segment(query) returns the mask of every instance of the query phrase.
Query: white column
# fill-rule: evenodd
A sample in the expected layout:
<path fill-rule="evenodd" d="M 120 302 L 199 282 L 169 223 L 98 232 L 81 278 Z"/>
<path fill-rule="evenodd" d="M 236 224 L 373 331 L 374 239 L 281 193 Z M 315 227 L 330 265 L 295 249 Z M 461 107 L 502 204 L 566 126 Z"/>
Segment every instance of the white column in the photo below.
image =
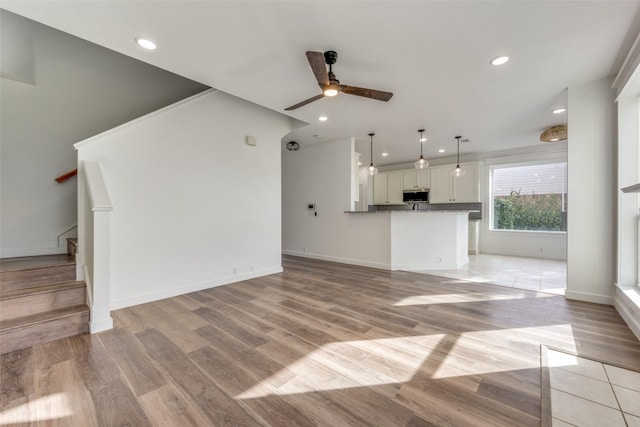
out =
<path fill-rule="evenodd" d="M 616 228 L 615 221 L 617 184 L 616 173 L 616 145 L 614 92 L 611 88 L 611 79 L 603 79 L 592 83 L 569 88 L 568 93 L 569 114 L 568 119 L 568 187 L 567 280 L 566 298 L 613 305 L 613 293 L 615 277 L 616 253 Z"/>

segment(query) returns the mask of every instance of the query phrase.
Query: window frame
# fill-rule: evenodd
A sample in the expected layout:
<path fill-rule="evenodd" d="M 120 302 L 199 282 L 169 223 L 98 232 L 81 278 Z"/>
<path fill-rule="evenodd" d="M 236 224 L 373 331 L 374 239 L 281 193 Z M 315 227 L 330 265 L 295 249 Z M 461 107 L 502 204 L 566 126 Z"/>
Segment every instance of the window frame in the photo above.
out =
<path fill-rule="evenodd" d="M 494 169 L 533 166 L 551 164 L 564 163 L 568 169 L 568 156 L 566 150 L 561 151 L 557 150 L 520 156 L 512 156 L 503 158 L 487 159 L 485 163 L 485 177 L 484 181 L 486 184 L 485 199 L 483 205 L 483 217 L 487 219 L 487 225 L 485 229 L 487 233 L 494 233 L 518 235 L 522 236 L 526 235 L 537 236 L 566 236 L 567 231 L 553 231 L 498 229 L 493 228 L 494 221 L 493 181 L 493 173 Z"/>

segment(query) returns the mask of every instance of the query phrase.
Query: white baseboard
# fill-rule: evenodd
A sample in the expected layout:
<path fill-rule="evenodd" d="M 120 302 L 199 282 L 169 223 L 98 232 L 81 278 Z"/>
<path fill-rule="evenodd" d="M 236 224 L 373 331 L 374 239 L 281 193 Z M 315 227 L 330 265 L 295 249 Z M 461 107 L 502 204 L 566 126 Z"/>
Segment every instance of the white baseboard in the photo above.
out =
<path fill-rule="evenodd" d="M 330 256 L 305 252 L 301 252 L 286 250 L 282 250 L 283 254 L 288 255 L 320 260 L 339 263 L 379 269 L 389 270 L 393 271 L 400 270 L 406 271 L 419 270 L 442 270 L 457 269 L 463 266 L 469 262 L 469 258 L 467 257 L 460 263 L 436 263 L 414 264 L 390 264 L 373 262 L 354 259 Z"/>
<path fill-rule="evenodd" d="M 66 252 L 66 246 L 52 246 L 54 247 L 38 248 L 6 248 L 0 249 L 0 258 L 16 258 L 21 257 L 40 256 L 44 255 L 65 254 Z"/>
<path fill-rule="evenodd" d="M 611 296 L 581 292 L 572 291 L 567 289 L 565 292 L 565 298 L 573 300 L 609 305 L 614 305 L 614 301 Z"/>
<path fill-rule="evenodd" d="M 633 286 L 624 286 L 616 285 L 616 294 L 614 304 L 615 307 L 623 319 L 635 335 L 640 341 L 640 288 Z"/>
<path fill-rule="evenodd" d="M 172 288 L 148 294 L 134 296 L 111 301 L 111 310 L 119 309 L 150 302 L 172 297 L 202 290 L 232 283 L 238 282 L 272 274 L 281 273 L 283 270 L 281 266 L 277 266 L 237 275 L 223 277 L 204 282 Z"/>
<path fill-rule="evenodd" d="M 366 261 L 353 259 L 329 256 L 304 252 L 291 251 L 287 250 L 283 250 L 282 253 L 286 255 L 322 260 L 322 261 L 335 262 L 337 263 L 355 265 L 365 267 L 388 270 L 392 270 L 392 266 L 390 264 L 370 262 Z"/>
<path fill-rule="evenodd" d="M 112 329 L 113 327 L 113 320 L 110 316 L 108 319 L 103 319 L 99 321 L 90 321 L 90 333 L 92 334 Z"/>
<path fill-rule="evenodd" d="M 397 264 L 393 265 L 393 270 L 414 271 L 419 271 L 442 270 L 456 270 L 467 263 L 459 263 L 461 264 L 453 263 L 426 263 L 424 264 L 405 264 L 399 265 Z"/>

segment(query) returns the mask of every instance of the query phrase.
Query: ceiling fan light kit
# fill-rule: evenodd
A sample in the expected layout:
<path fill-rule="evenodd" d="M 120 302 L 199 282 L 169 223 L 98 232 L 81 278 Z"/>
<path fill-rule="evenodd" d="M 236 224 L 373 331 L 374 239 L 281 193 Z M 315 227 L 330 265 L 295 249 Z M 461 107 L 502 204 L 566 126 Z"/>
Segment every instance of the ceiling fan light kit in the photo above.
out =
<path fill-rule="evenodd" d="M 336 51 L 317 52 L 311 51 L 307 51 L 306 56 L 316 80 L 322 91 L 322 93 L 286 108 L 286 111 L 294 110 L 324 97 L 331 97 L 335 96 L 340 92 L 386 102 L 393 96 L 393 93 L 371 89 L 345 85 L 341 85 L 332 70 L 332 66 L 336 63 L 338 55 Z M 328 71 L 326 65 L 330 66 Z"/>
<path fill-rule="evenodd" d="M 559 126 L 554 126 L 543 131 L 540 136 L 540 142 L 557 142 L 567 140 L 568 130 L 566 125 L 557 125 Z"/>
<path fill-rule="evenodd" d="M 423 157 L 422 145 L 425 138 L 423 138 L 423 133 L 425 129 L 421 129 L 417 131 L 420 133 L 419 143 L 420 141 L 420 157 L 414 164 L 415 168 L 421 170 L 421 169 L 425 169 L 429 166 L 429 162 Z"/>

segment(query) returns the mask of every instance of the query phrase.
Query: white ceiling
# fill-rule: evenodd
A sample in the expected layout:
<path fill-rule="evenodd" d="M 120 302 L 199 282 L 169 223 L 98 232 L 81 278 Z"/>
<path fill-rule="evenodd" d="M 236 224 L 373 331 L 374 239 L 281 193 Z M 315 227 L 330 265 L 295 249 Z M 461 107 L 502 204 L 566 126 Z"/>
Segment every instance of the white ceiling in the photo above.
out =
<path fill-rule="evenodd" d="M 444 157 L 455 152 L 455 134 L 472 140 L 461 145 L 461 153 L 483 152 L 537 145 L 543 128 L 567 122 L 567 114 L 553 115 L 551 109 L 567 106 L 566 88 L 615 75 L 640 28 L 640 1 L 297 1 L 27 1 L 3 0 L 1 7 L 85 39 L 310 123 L 284 138 L 304 145 L 355 136 L 364 161 L 369 162 L 369 132 L 374 132 L 374 162 L 379 165 L 413 161 L 419 156 L 418 128 L 426 128 L 425 158 Z M 283 109 L 320 92 L 305 56 L 306 51 L 337 50 L 339 59 L 333 70 L 341 83 L 393 92 L 395 96 L 387 103 L 343 94 L 320 100 L 292 112 Z M 158 44 L 157 51 L 147 52 L 135 45 L 134 37 L 148 36 Z M 512 59 L 500 68 L 489 64 L 490 59 L 505 54 Z M 320 124 L 316 117 L 327 114 L 329 121 Z M 389 157 L 380 157 L 381 151 L 389 151 Z M 443 154 L 436 153 L 440 147 L 448 151 Z"/>

